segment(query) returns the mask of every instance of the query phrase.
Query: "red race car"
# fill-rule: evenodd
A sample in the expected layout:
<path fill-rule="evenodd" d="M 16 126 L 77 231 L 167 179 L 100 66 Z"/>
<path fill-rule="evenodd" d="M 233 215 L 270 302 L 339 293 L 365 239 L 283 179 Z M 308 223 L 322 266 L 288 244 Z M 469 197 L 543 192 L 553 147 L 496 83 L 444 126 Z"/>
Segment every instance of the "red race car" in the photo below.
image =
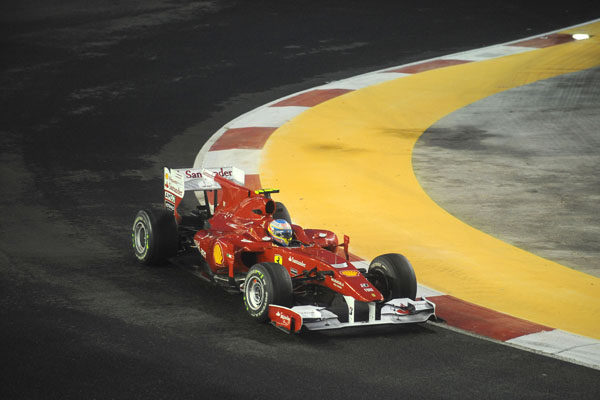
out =
<path fill-rule="evenodd" d="M 376 257 L 370 264 L 360 261 L 351 261 L 348 251 L 349 239 L 346 235 L 341 243 L 332 231 L 317 229 L 305 229 L 292 223 L 289 213 L 283 204 L 272 200 L 270 196 L 278 190 L 264 189 L 253 191 L 244 186 L 244 172 L 236 168 L 194 169 L 164 169 L 164 208 L 159 210 L 140 210 L 135 218 L 132 231 L 133 249 L 136 257 L 142 264 L 161 264 L 168 261 L 189 266 L 199 276 L 223 287 L 229 291 L 243 294 L 243 303 L 249 315 L 259 321 L 270 321 L 276 326 L 288 332 L 297 332 L 303 327 L 312 330 L 386 324 L 421 323 L 435 315 L 435 305 L 426 299 L 416 300 L 417 282 L 412 266 L 406 258 L 399 254 L 386 254 Z M 187 213 L 179 210 L 186 191 L 193 191 L 203 195 L 199 206 Z"/>

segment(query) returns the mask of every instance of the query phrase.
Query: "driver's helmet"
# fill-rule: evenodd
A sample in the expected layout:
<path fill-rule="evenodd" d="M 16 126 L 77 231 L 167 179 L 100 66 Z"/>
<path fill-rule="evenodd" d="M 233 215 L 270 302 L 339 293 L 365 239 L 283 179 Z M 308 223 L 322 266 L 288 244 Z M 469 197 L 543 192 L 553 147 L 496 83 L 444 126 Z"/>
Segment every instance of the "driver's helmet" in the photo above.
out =
<path fill-rule="evenodd" d="M 292 229 L 290 224 L 286 220 L 282 219 L 276 219 L 269 223 L 268 230 L 269 234 L 270 234 L 275 242 L 284 246 L 288 246 L 290 244 L 292 237 Z"/>

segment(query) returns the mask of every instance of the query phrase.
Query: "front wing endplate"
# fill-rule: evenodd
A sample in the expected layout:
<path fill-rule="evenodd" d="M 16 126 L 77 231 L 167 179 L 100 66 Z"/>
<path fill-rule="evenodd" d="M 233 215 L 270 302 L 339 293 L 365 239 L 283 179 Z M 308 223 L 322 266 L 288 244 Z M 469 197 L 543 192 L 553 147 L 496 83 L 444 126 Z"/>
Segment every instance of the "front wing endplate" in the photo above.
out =
<path fill-rule="evenodd" d="M 271 322 L 274 326 L 288 333 L 295 333 L 299 332 L 303 324 L 303 320 L 302 316 L 292 309 L 287 308 L 282 306 L 273 305 L 269 305 L 269 310 L 268 315 Z"/>

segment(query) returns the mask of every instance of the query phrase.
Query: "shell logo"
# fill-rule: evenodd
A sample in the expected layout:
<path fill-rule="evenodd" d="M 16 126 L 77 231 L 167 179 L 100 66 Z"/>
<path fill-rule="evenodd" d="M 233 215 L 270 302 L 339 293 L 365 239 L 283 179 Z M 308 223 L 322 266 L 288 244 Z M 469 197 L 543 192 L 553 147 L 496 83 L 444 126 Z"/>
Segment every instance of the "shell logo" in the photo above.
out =
<path fill-rule="evenodd" d="M 213 258 L 215 263 L 219 265 L 222 265 L 224 260 L 222 247 L 221 247 L 220 243 L 215 244 L 215 245 L 213 249 Z"/>

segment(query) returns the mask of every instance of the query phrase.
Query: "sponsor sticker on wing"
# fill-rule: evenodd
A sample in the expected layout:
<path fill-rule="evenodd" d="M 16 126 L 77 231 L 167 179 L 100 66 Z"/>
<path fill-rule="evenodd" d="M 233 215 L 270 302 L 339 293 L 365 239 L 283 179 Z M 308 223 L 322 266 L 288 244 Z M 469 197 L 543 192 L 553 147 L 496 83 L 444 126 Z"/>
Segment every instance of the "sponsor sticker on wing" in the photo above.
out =
<path fill-rule="evenodd" d="M 182 198 L 185 192 L 183 174 L 179 171 L 175 169 L 171 170 L 165 174 L 165 188 L 178 197 Z"/>
<path fill-rule="evenodd" d="M 335 286 L 341 289 L 344 287 L 344 282 L 338 280 L 332 277 L 331 276 L 331 281 L 334 285 Z"/>
<path fill-rule="evenodd" d="M 276 318 L 275 321 L 278 325 L 280 325 L 285 328 L 289 329 L 289 328 L 291 324 L 291 318 L 290 316 L 285 314 L 280 311 L 277 311 L 275 315 Z"/>
<path fill-rule="evenodd" d="M 175 204 L 176 200 L 176 199 L 175 195 L 169 192 L 170 191 L 165 191 L 165 200 L 170 203 Z"/>
<path fill-rule="evenodd" d="M 288 258 L 288 262 L 289 261 L 302 267 L 306 267 L 306 264 L 303 262 L 294 258 L 295 257 L 289 256 Z"/>
<path fill-rule="evenodd" d="M 269 310 L 268 314 L 272 324 L 279 328 L 284 330 L 284 331 L 296 333 L 301 329 L 302 325 L 302 316 L 299 314 L 288 308 L 274 305 L 269 305 Z"/>
<path fill-rule="evenodd" d="M 212 175 L 201 169 L 180 169 L 179 172 L 181 172 L 184 180 L 185 190 L 213 190 L 220 189 L 220 185 L 214 181 L 214 179 Z"/>

